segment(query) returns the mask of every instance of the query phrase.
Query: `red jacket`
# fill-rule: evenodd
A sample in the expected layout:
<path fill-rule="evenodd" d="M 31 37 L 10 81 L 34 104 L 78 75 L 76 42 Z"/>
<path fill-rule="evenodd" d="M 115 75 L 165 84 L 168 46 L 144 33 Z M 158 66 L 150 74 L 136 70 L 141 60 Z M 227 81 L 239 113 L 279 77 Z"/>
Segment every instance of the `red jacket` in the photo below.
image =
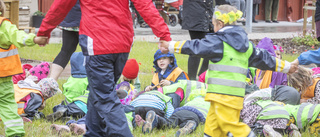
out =
<path fill-rule="evenodd" d="M 82 13 L 79 35 L 79 42 L 84 55 L 94 55 L 118 53 L 129 53 L 134 37 L 133 24 L 129 7 L 129 0 L 80 0 L 80 5 Z M 170 34 L 168 27 L 153 4 L 151 0 L 132 0 L 137 10 L 152 29 L 154 34 L 162 40 L 171 41 Z M 63 20 L 74 5 L 76 4 L 77 0 L 55 0 L 43 21 L 37 35 L 40 36 L 50 36 L 51 31 Z"/>

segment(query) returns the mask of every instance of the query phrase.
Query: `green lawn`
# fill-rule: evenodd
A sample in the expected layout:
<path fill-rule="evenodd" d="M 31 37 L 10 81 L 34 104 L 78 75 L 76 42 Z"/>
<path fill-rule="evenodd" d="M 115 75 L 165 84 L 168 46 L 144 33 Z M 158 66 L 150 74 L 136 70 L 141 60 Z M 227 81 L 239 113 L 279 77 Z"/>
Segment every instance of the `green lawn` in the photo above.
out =
<path fill-rule="evenodd" d="M 134 58 L 141 64 L 140 67 L 139 76 L 141 83 L 141 89 L 150 84 L 152 77 L 152 72 L 154 71 L 153 66 L 153 56 L 155 52 L 158 48 L 157 47 L 157 43 L 153 43 L 143 42 L 138 41 L 133 44 L 133 47 L 129 58 Z M 19 49 L 19 53 L 22 58 L 29 59 L 52 62 L 55 56 L 59 53 L 62 44 L 50 44 L 45 47 L 39 47 L 37 46 L 29 48 L 23 48 Z M 56 134 L 51 132 L 50 127 L 52 123 L 44 120 L 34 120 L 32 124 L 29 123 L 25 123 L 26 137 L 34 137 L 53 136 L 57 136 Z M 133 133 L 135 137 L 145 136 L 158 137 L 163 137 L 161 136 L 169 137 L 173 136 L 178 129 L 162 130 L 161 131 L 157 130 L 153 131 L 153 133 L 147 135 L 141 134 L 141 128 L 136 128 Z M 46 107 L 42 112 L 47 115 L 52 113 L 52 108 L 60 103 L 64 98 L 63 94 L 58 94 L 51 98 L 46 101 Z M 187 72 L 187 67 L 188 55 L 180 55 L 176 54 L 178 66 Z M 188 137 L 203 136 L 204 125 L 200 125 L 196 131 Z M 283 58 L 289 61 L 293 61 L 298 55 L 293 56 L 289 55 L 284 55 Z M 0 124 L 0 135 L 4 133 L 4 127 L 2 121 Z M 66 82 L 65 78 L 58 81 L 61 89 L 61 85 Z M 54 123 L 57 124 L 64 124 L 61 120 Z M 74 136 L 71 134 L 64 134 L 60 136 Z M 80 47 L 78 47 L 77 51 L 81 51 Z M 308 134 L 304 136 L 309 136 Z"/>

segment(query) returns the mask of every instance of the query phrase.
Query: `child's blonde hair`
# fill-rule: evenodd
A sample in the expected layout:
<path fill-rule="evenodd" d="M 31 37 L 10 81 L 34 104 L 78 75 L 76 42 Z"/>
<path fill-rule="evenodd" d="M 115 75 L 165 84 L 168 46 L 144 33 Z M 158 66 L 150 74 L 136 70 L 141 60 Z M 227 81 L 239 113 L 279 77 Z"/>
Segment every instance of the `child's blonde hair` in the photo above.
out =
<path fill-rule="evenodd" d="M 221 5 L 217 7 L 217 10 L 223 12 L 224 13 L 228 13 L 232 11 L 235 13 L 238 11 L 236 7 L 230 5 L 224 4 L 225 5 Z M 231 23 L 225 23 L 225 26 L 231 25 L 235 25 L 236 23 L 236 21 L 235 21 Z M 219 20 L 214 17 L 216 16 L 213 16 L 213 20 L 214 18 L 216 22 L 217 21 Z"/>
<path fill-rule="evenodd" d="M 300 90 L 301 93 L 303 94 L 303 93 L 307 88 L 308 87 L 313 84 L 314 80 L 313 82 L 313 76 L 312 78 L 313 73 L 312 70 L 305 68 L 301 66 L 300 65 L 297 73 L 294 73 L 290 75 L 288 75 L 288 81 L 292 86 L 293 87 Z"/>
<path fill-rule="evenodd" d="M 6 11 L 6 7 L 3 1 L 4 0 L 0 0 L 0 17 L 3 17 L 4 15 L 5 9 Z"/>

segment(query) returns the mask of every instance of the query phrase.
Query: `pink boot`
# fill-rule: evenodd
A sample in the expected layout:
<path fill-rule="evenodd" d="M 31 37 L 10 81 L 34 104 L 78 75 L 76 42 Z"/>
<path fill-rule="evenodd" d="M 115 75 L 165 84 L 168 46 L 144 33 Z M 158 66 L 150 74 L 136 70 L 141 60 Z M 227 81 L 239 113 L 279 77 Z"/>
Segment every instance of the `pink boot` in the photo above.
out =
<path fill-rule="evenodd" d="M 142 126 L 145 121 L 145 120 L 142 119 L 140 115 L 135 115 L 135 120 L 136 124 L 138 127 Z"/>
<path fill-rule="evenodd" d="M 29 118 L 25 117 L 22 117 L 23 121 L 24 122 L 28 122 L 32 123 L 32 122 Z"/>
<path fill-rule="evenodd" d="M 64 132 L 70 132 L 70 128 L 67 126 L 65 125 L 61 125 L 53 124 L 52 123 L 51 128 L 53 131 L 54 132 L 60 134 Z"/>
<path fill-rule="evenodd" d="M 71 132 L 77 135 L 82 135 L 86 133 L 86 125 L 84 124 L 79 124 L 73 123 L 69 125 Z"/>

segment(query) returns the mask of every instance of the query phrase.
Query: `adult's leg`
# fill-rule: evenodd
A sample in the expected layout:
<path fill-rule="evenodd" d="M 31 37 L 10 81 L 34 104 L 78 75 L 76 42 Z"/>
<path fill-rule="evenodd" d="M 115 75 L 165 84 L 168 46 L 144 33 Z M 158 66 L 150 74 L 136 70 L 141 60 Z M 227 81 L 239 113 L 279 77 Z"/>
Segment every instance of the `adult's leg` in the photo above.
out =
<path fill-rule="evenodd" d="M 8 78 L 0 78 L 0 107 L 1 111 L 0 112 L 0 116 L 4 124 L 5 128 L 5 132 L 6 136 L 24 136 L 25 132 L 22 118 L 18 115 L 17 111 L 18 107 L 16 101 L 15 103 L 14 93 L 13 82 L 11 81 L 11 77 L 6 77 Z"/>
<path fill-rule="evenodd" d="M 201 58 L 192 56 L 189 56 L 188 63 L 188 75 L 191 81 L 192 80 L 196 80 L 197 72 L 198 72 L 198 68 L 200 61 Z M 189 30 L 189 32 L 191 39 L 200 39 L 204 38 L 207 33 L 205 32 L 197 31 L 193 31 Z M 205 69 L 205 65 L 207 68 L 208 64 L 207 62 L 207 64 L 203 64 L 201 68 Z"/>
<path fill-rule="evenodd" d="M 240 3 L 240 9 L 238 10 L 241 10 L 243 12 L 243 16 L 247 15 L 246 14 L 246 5 L 245 0 L 241 0 L 239 1 Z"/>
<path fill-rule="evenodd" d="M 240 4 L 240 0 L 229 0 L 230 4 L 230 5 L 235 7 L 239 10 L 241 10 Z"/>
<path fill-rule="evenodd" d="M 252 21 L 255 22 L 256 22 L 255 17 L 257 13 L 255 12 L 257 12 L 258 4 L 253 4 L 253 8 Z"/>
<path fill-rule="evenodd" d="M 56 81 L 68 63 L 72 54 L 74 53 L 76 49 L 79 42 L 79 33 L 75 31 L 71 31 L 63 30 L 62 35 L 63 39 L 62 37 L 63 43 L 61 49 L 59 53 L 54 60 L 52 65 L 50 69 L 50 73 L 49 77 L 55 79 Z"/>
<path fill-rule="evenodd" d="M 111 136 L 128 137 L 132 136 L 132 135 L 128 126 L 124 110 L 122 105 L 115 91 L 115 82 L 119 79 L 120 75 L 128 57 L 128 53 L 120 53 L 118 54 L 109 54 L 101 55 L 89 56 L 86 61 L 86 68 L 89 84 L 88 86 L 90 91 L 88 99 L 88 109 L 86 123 L 87 132 L 84 136 L 90 137 L 95 136 Z"/>
<path fill-rule="evenodd" d="M 271 21 L 270 17 L 271 13 L 271 11 L 273 0 L 266 0 L 265 3 L 265 21 Z"/>
<path fill-rule="evenodd" d="M 277 21 L 279 8 L 279 0 L 273 0 L 272 7 L 272 21 Z"/>

